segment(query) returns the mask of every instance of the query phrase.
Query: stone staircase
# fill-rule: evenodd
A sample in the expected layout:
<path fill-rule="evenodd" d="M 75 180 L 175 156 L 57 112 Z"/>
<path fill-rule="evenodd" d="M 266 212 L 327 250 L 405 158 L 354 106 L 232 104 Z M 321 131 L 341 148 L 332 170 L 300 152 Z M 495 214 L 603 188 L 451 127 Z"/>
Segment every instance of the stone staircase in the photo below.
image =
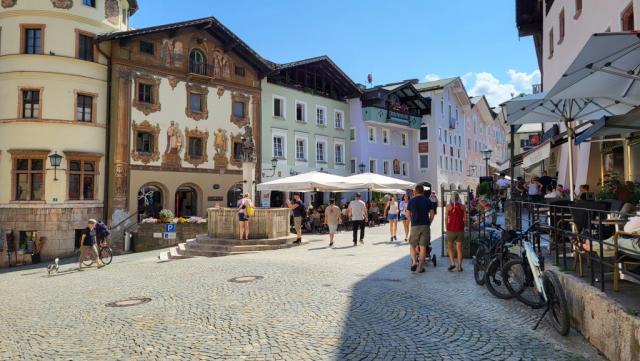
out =
<path fill-rule="evenodd" d="M 195 239 L 189 239 L 185 243 L 181 243 L 160 254 L 159 259 L 163 261 L 188 258 L 200 256 L 205 257 L 217 257 L 281 249 L 297 246 L 293 243 L 295 236 L 291 236 L 272 239 L 251 239 L 247 240 L 227 239 L 214 239 L 205 234 L 201 235 L 197 235 Z"/>

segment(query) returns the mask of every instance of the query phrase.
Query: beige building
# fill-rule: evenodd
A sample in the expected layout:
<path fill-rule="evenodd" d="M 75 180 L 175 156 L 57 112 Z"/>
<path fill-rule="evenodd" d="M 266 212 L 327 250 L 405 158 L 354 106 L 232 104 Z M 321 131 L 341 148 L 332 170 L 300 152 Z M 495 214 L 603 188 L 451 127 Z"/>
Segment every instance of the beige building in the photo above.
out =
<path fill-rule="evenodd" d="M 14 247 L 28 252 L 37 238 L 46 237 L 47 241 L 42 251 L 43 258 L 71 254 L 74 250 L 79 230 L 84 227 L 88 218 L 104 218 L 104 208 L 106 173 L 105 145 L 107 138 L 108 60 L 110 53 L 108 43 L 96 48 L 94 40 L 97 34 L 128 29 L 128 16 L 137 10 L 136 0 L 1 0 L 0 5 L 0 228 L 5 234 L 11 229 L 16 244 L 0 243 L 0 250 Z M 59 167 L 53 167 L 49 157 L 57 153 L 62 158 Z M 1 251 L 0 265 L 5 265 L 8 259 Z M 13 261 L 22 262 L 22 256 L 15 257 L 15 251 Z"/>
<path fill-rule="evenodd" d="M 218 205 L 235 207 L 242 184 L 241 139 L 244 135 L 253 140 L 256 149 L 260 148 L 261 80 L 270 70 L 270 66 L 240 39 L 213 17 L 110 34 L 99 37 L 100 44 L 110 43 L 112 48 L 110 148 L 109 173 L 113 175 L 108 186 L 108 213 L 113 225 L 130 217 L 157 217 L 161 209 L 171 209 L 178 216 L 206 216 L 206 208 Z M 255 177 L 261 175 L 259 166 Z"/>

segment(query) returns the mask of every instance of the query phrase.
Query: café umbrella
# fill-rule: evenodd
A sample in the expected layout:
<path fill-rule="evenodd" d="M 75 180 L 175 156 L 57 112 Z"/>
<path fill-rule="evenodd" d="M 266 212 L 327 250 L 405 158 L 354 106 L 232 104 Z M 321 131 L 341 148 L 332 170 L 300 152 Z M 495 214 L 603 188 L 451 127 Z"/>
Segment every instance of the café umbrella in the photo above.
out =
<path fill-rule="evenodd" d="M 348 178 L 324 172 L 316 171 L 313 171 L 292 176 L 278 179 L 258 184 L 257 191 L 286 191 L 301 192 L 322 191 L 341 191 L 366 188 L 365 184 L 357 182 Z"/>

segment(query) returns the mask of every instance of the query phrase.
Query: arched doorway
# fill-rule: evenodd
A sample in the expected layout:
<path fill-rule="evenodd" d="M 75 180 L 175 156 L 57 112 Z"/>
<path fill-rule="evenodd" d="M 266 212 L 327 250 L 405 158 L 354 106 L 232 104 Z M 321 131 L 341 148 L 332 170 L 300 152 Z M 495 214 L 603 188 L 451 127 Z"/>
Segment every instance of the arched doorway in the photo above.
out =
<path fill-rule="evenodd" d="M 242 185 L 241 183 L 237 183 L 228 190 L 227 195 L 227 207 L 232 208 L 237 208 L 238 206 L 237 204 L 239 199 L 242 197 Z"/>
<path fill-rule="evenodd" d="M 139 220 L 150 217 L 158 218 L 160 210 L 162 210 L 163 206 L 163 193 L 162 189 L 157 186 L 153 185 L 145 185 L 140 188 L 137 195 L 138 205 L 137 209 L 138 215 Z"/>
<path fill-rule="evenodd" d="M 178 217 L 184 217 L 197 216 L 198 209 L 197 204 L 197 191 L 193 187 L 186 185 L 182 185 L 176 190 L 175 197 L 175 215 Z"/>

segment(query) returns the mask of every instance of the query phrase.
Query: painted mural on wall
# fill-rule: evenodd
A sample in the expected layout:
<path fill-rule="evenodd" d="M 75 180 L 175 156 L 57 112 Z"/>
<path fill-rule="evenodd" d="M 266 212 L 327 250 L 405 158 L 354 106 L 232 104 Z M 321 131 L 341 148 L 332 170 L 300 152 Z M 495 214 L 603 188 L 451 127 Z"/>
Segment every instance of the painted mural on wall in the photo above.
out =
<path fill-rule="evenodd" d="M 119 21 L 120 11 L 119 5 L 117 0 L 106 0 L 105 7 L 105 16 L 108 21 L 112 24 L 114 25 L 118 25 Z"/>
<path fill-rule="evenodd" d="M 1 3 L 2 7 L 5 8 L 10 8 L 16 5 L 17 4 L 17 0 L 2 0 Z"/>
<path fill-rule="evenodd" d="M 214 58 L 213 56 L 214 64 L 214 77 L 231 78 L 231 63 L 228 56 L 220 50 L 216 49 L 214 52 Z"/>
<path fill-rule="evenodd" d="M 175 121 L 171 121 L 170 126 L 167 130 L 167 146 L 165 152 L 163 156 L 163 165 L 173 167 L 181 167 L 181 161 L 180 154 L 183 145 L 182 134 Z"/>
<path fill-rule="evenodd" d="M 51 2 L 55 8 L 66 9 L 71 9 L 73 6 L 73 0 L 51 0 Z"/>
<path fill-rule="evenodd" d="M 226 153 L 227 153 L 228 145 L 227 131 L 223 129 L 219 128 L 214 134 L 214 148 L 215 152 L 214 157 L 214 168 L 219 169 L 227 168 L 228 161 Z"/>
<path fill-rule="evenodd" d="M 184 58 L 184 50 L 182 42 L 175 39 L 164 39 L 162 43 L 161 52 L 161 62 L 167 67 L 173 66 L 178 67 L 182 67 Z"/>

